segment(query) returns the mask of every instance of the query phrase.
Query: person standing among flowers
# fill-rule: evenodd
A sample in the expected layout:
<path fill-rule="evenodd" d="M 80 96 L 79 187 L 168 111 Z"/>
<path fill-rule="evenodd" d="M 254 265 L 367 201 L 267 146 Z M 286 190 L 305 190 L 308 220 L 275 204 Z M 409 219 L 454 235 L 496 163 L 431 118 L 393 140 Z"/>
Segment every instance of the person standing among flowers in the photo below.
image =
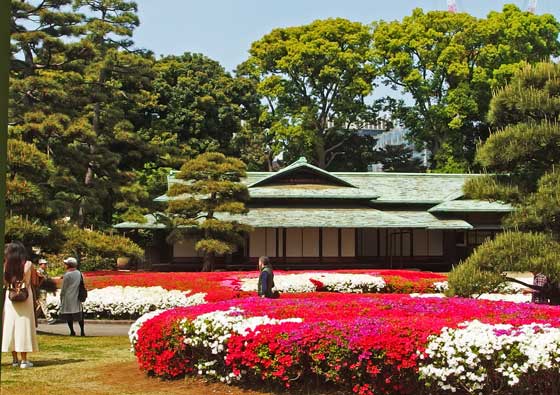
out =
<path fill-rule="evenodd" d="M 48 325 L 53 324 L 57 321 L 50 315 L 47 305 L 47 290 L 40 288 L 41 284 L 49 279 L 47 271 L 47 267 L 48 263 L 46 259 L 42 258 L 38 260 L 38 266 L 37 273 L 40 279 L 39 287 L 38 292 L 38 308 L 42 311 L 44 316 L 47 320 Z"/>
<path fill-rule="evenodd" d="M 258 295 L 264 298 L 279 298 L 279 293 L 272 288 L 275 288 L 273 271 L 268 257 L 264 256 L 260 256 L 258 263 L 258 267 L 260 271 L 258 283 Z"/>
<path fill-rule="evenodd" d="M 60 296 L 61 300 L 59 314 L 67 323 L 70 330 L 70 336 L 76 336 L 73 325 L 75 320 L 77 320 L 80 326 L 81 336 L 85 336 L 83 311 L 82 304 L 78 298 L 79 290 L 82 279 L 82 273 L 77 269 L 78 263 L 75 257 L 68 257 L 63 261 L 66 266 L 66 271 L 63 277 L 63 279 Z"/>
<path fill-rule="evenodd" d="M 32 272 L 34 268 L 32 262 L 25 259 L 27 254 L 24 245 L 16 241 L 6 245 L 5 249 L 4 270 L 4 284 L 10 292 L 5 296 L 4 307 L 2 348 L 2 352 L 11 352 L 13 358 L 12 367 L 29 368 L 34 366 L 28 359 L 27 353 L 39 351 L 36 332 L 33 290 L 31 284 Z M 27 297 L 23 300 L 13 301 L 9 295 L 15 289 L 26 289 Z M 18 352 L 22 357 L 18 361 Z"/>

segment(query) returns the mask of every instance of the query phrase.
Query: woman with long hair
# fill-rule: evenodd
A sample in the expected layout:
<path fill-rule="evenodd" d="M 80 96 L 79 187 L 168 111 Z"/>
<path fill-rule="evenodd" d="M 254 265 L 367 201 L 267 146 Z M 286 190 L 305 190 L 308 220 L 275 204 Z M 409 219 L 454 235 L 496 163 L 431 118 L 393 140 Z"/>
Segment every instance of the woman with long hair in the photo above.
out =
<path fill-rule="evenodd" d="M 28 293 L 28 297 L 22 301 L 13 301 L 6 295 L 4 306 L 3 335 L 2 338 L 2 352 L 12 352 L 13 360 L 12 367 L 29 368 L 34 365 L 27 359 L 28 352 L 38 352 L 38 347 L 35 320 L 33 290 L 31 284 L 32 271 L 34 270 L 32 262 L 26 260 L 27 254 L 24 245 L 18 242 L 13 242 L 6 245 L 5 249 L 4 272 L 4 284 L 9 288 L 23 283 Z M 18 361 L 18 353 L 22 355 Z"/>

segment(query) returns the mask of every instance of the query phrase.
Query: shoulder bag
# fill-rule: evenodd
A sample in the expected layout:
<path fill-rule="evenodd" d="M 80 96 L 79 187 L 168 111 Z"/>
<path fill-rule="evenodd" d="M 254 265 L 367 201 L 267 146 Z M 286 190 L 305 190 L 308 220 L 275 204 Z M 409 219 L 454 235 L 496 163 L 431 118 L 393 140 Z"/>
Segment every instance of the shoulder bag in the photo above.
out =
<path fill-rule="evenodd" d="M 12 283 L 11 283 L 8 289 L 8 298 L 13 302 L 22 302 L 26 301 L 29 295 L 28 289 L 26 287 L 24 281 L 17 281 Z"/>
<path fill-rule="evenodd" d="M 88 293 L 84 283 L 83 275 L 80 273 L 81 278 L 78 293 L 78 300 L 83 303 L 87 299 Z"/>

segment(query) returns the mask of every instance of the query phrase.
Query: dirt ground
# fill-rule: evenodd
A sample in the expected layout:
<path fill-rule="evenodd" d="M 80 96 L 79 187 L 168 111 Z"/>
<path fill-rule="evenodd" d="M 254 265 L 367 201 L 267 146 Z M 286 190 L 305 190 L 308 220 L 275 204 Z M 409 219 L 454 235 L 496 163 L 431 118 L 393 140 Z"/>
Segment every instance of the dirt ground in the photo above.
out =
<path fill-rule="evenodd" d="M 167 381 L 149 377 L 143 372 L 139 370 L 136 362 L 123 363 L 110 365 L 100 370 L 100 374 L 99 381 L 104 384 L 110 394 L 132 393 L 156 395 L 156 394 L 183 395 L 208 395 L 213 394 L 236 395 L 267 395 L 274 394 L 274 392 L 258 391 L 250 390 L 218 383 L 208 383 L 199 379 L 187 379 Z"/>

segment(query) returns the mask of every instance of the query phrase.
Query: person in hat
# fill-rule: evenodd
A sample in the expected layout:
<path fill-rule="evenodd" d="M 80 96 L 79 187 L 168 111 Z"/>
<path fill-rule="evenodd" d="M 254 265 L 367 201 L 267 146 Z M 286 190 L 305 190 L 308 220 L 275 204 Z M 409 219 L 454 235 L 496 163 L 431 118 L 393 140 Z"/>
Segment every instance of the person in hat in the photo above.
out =
<path fill-rule="evenodd" d="M 66 271 L 64 275 L 61 289 L 60 298 L 61 300 L 59 314 L 67 323 L 70 330 L 70 336 L 76 336 L 73 325 L 75 319 L 79 324 L 81 332 L 81 336 L 85 336 L 84 327 L 84 321 L 82 304 L 78 298 L 80 283 L 82 280 L 82 276 L 81 271 L 77 270 L 78 262 L 76 258 L 72 257 L 66 257 L 63 262 L 66 266 Z"/>

